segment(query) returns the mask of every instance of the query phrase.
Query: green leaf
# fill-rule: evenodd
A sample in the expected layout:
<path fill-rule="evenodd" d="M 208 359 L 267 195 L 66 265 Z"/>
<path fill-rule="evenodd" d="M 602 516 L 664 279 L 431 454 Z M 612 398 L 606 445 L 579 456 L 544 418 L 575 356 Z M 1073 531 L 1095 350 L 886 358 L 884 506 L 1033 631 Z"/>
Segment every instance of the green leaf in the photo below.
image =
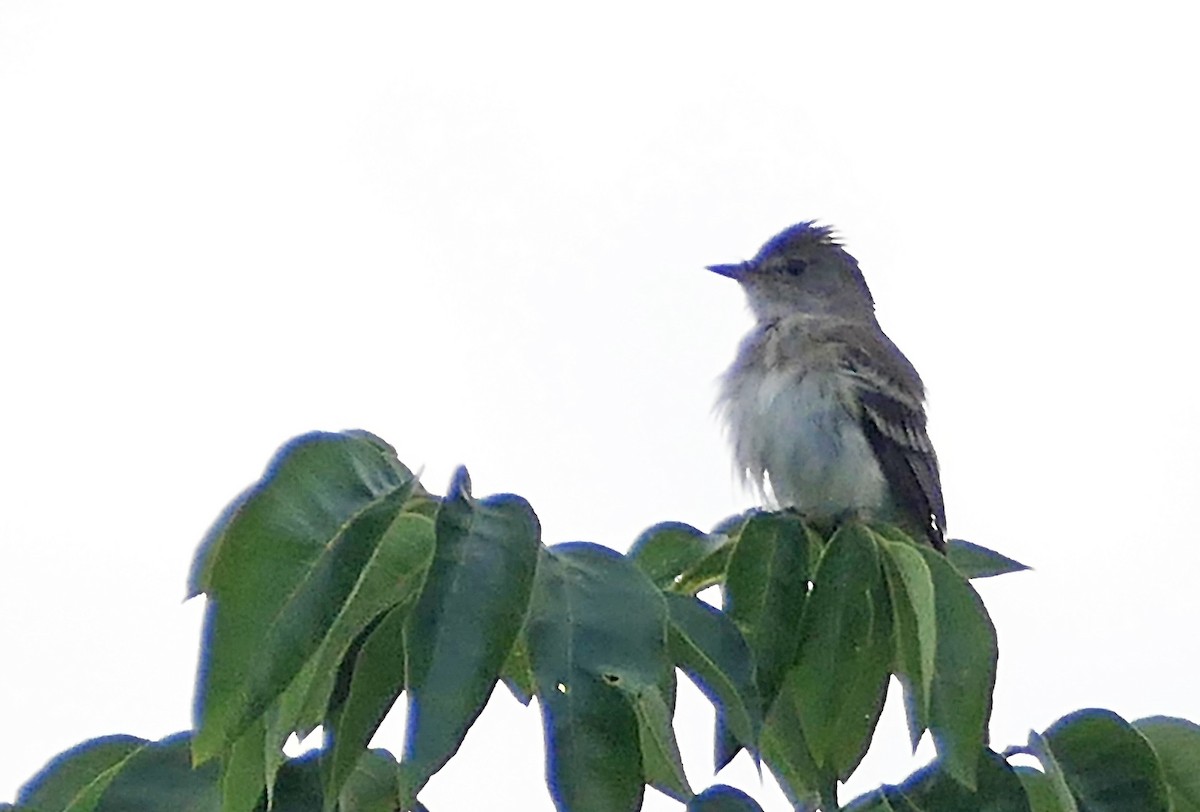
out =
<path fill-rule="evenodd" d="M 1053 779 L 1045 773 L 1027 766 L 1018 766 L 1013 768 L 1021 782 L 1027 797 L 1031 812 L 1077 812 L 1077 808 L 1065 784 L 1057 785 Z"/>
<path fill-rule="evenodd" d="M 919 549 L 932 576 L 937 624 L 935 665 L 930 697 L 929 726 L 940 758 L 947 772 L 968 788 L 974 788 L 979 753 L 985 750 L 998 655 L 995 630 L 981 599 L 964 577 L 939 553 L 926 546 Z"/>
<path fill-rule="evenodd" d="M 405 658 L 403 631 L 411 604 L 406 603 L 391 609 L 369 633 L 354 658 L 345 698 L 333 711 L 326 728 L 326 755 L 322 762 L 323 784 L 330 795 L 330 805 L 352 775 L 384 718 L 403 690 Z"/>
<path fill-rule="evenodd" d="M 421 587 L 433 555 L 435 539 L 433 523 L 422 515 L 400 513 L 383 533 L 372 558 L 363 569 L 354 590 L 329 630 L 319 649 L 275 703 L 269 717 L 266 739 L 269 754 L 266 766 L 266 783 L 270 789 L 281 762 L 280 747 L 294 730 L 302 739 L 325 719 L 335 704 L 331 695 L 339 675 L 349 679 L 344 667 L 353 664 L 352 646 L 384 613 L 398 604 L 408 611 Z M 402 662 L 394 678 L 403 680 Z M 268 788 L 268 799 L 274 798 Z"/>
<path fill-rule="evenodd" d="M 1020 563 L 997 552 L 961 539 L 952 539 L 947 541 L 946 554 L 951 564 L 967 579 L 985 578 L 1030 569 L 1027 565 Z"/>
<path fill-rule="evenodd" d="M 314 658 L 316 662 L 312 681 L 308 685 L 304 704 L 297 721 L 312 726 L 322 721 L 339 668 L 353 641 L 374 619 L 395 606 L 412 602 L 420 592 L 433 558 L 435 546 L 435 530 L 433 521 L 419 514 L 401 513 L 395 517 L 380 539 L 374 554 L 363 570 L 351 596 L 342 609 Z"/>
<path fill-rule="evenodd" d="M 1018 776 L 1002 757 L 986 749 L 977 764 L 975 789 L 968 789 L 951 774 L 940 770 L 933 772 L 928 782 L 904 791 L 904 795 L 917 808 L 934 812 L 957 812 L 968 809 L 980 812 L 1032 812 L 1024 788 Z"/>
<path fill-rule="evenodd" d="M 1183 719 L 1161 716 L 1139 719 L 1132 724 L 1151 744 L 1158 758 L 1171 800 L 1173 812 L 1200 812 L 1200 725 Z"/>
<path fill-rule="evenodd" d="M 873 534 L 889 542 L 910 546 L 927 546 L 927 542 L 916 538 L 907 531 L 894 524 L 871 521 L 866 523 Z"/>
<path fill-rule="evenodd" d="M 363 755 L 339 795 L 327 799 L 321 783 L 321 775 L 327 770 L 321 753 L 312 751 L 287 762 L 280 771 L 272 812 L 319 812 L 337 805 L 339 812 L 395 812 L 399 795 L 398 766 L 394 758 L 385 750 L 370 750 Z M 413 810 L 425 810 L 420 804 L 414 804 Z"/>
<path fill-rule="evenodd" d="M 95 805 L 104 789 L 131 756 L 149 743 L 143 739 L 126 735 L 113 735 L 86 741 L 58 755 L 18 791 L 17 800 L 19 807 L 45 812 L 89 812 Z"/>
<path fill-rule="evenodd" d="M 1022 783 L 1015 771 L 1002 757 L 990 751 L 984 751 L 978 762 L 976 789 L 967 789 L 938 762 L 915 773 L 901 785 L 885 787 L 853 801 L 846 808 L 846 812 L 863 812 L 887 809 L 928 812 L 1032 812 Z"/>
<path fill-rule="evenodd" d="M 500 678 L 512 694 L 522 705 L 528 705 L 536 691 L 536 684 L 533 673 L 527 641 L 522 633 L 517 636 L 501 670 Z"/>
<path fill-rule="evenodd" d="M 841 808 L 842 812 L 913 812 L 914 807 L 896 792 L 890 799 L 885 790 L 877 789 L 856 798 L 848 805 Z"/>
<path fill-rule="evenodd" d="M 529 604 L 540 547 L 540 525 L 528 502 L 514 495 L 493 496 L 478 502 L 471 498 L 468 474 L 460 468 L 438 513 L 436 552 L 421 594 L 404 631 L 407 663 L 408 726 L 403 767 L 407 798 L 411 798 L 457 750 L 471 724 L 484 707 L 524 620 Z"/>
<path fill-rule="evenodd" d="M 297 758 L 288 760 L 279 771 L 274 791 L 274 800 L 270 808 L 271 812 L 321 812 L 324 805 L 324 795 L 321 784 L 321 774 L 320 755 L 319 751 L 310 751 Z"/>
<path fill-rule="evenodd" d="M 1029 740 L 1029 752 L 1037 757 L 1044 767 L 1042 792 L 1050 794 L 1053 798 L 1055 803 L 1067 812 L 1079 812 L 1074 796 L 1066 781 L 1062 770 L 1044 737 L 1036 732 L 1031 732 Z"/>
<path fill-rule="evenodd" d="M 672 723 L 672 711 L 657 686 L 625 693 L 627 698 L 633 708 L 637 719 L 644 781 L 671 797 L 686 803 L 694 794 L 686 777 Z"/>
<path fill-rule="evenodd" d="M 748 795 L 740 790 L 726 785 L 714 785 L 693 798 L 687 805 L 687 812 L 763 812 L 762 807 Z"/>
<path fill-rule="evenodd" d="M 193 744 L 197 764 L 219 754 L 288 686 L 319 646 L 356 585 L 381 536 L 403 504 L 414 482 L 410 472 L 370 441 L 345 435 L 310 434 L 292 441 L 277 454 L 262 481 L 220 519 L 199 552 L 192 586 L 208 592 L 204 653 L 197 692 L 197 731 Z"/>
<path fill-rule="evenodd" d="M 742 632 L 753 654 L 756 670 L 756 680 L 763 707 L 769 707 L 779 690 L 787 670 L 795 659 L 800 631 L 800 621 L 808 591 L 816 542 L 811 539 L 808 530 L 797 516 L 789 513 L 755 513 L 743 525 L 729 559 L 723 587 L 725 611 Z M 724 727 L 724 720 L 718 716 L 715 740 L 715 767 L 719 770 L 731 761 L 740 749 L 734 735 Z"/>
<path fill-rule="evenodd" d="M 1031 745 L 1048 773 L 1059 773 L 1083 812 L 1116 812 L 1125 810 L 1141 812 L 1167 812 L 1171 809 L 1167 788 L 1154 749 L 1142 735 L 1118 715 L 1106 710 L 1088 709 L 1075 712 L 1057 721 L 1040 736 L 1031 736 Z"/>
<path fill-rule="evenodd" d="M 716 536 L 723 536 L 733 539 L 738 538 L 748 521 L 755 516 L 763 514 L 767 512 L 759 508 L 752 508 L 742 513 L 730 516 L 720 521 L 714 526 L 709 535 Z"/>
<path fill-rule="evenodd" d="M 398 764 L 388 750 L 376 749 L 366 752 L 359 760 L 353 773 L 338 796 L 339 812 L 395 812 L 397 799 L 400 793 Z M 416 804 L 415 810 L 424 810 L 423 806 Z M 326 808 L 331 808 L 327 802 Z"/>
<path fill-rule="evenodd" d="M 220 774 L 221 812 L 252 812 L 256 807 L 266 788 L 266 769 L 265 722 L 260 718 L 247 729 L 221 760 Z"/>
<path fill-rule="evenodd" d="M 929 704 L 936 657 L 937 629 L 933 581 L 928 566 L 915 546 L 910 543 L 886 542 L 882 544 L 884 570 L 893 614 L 895 645 L 894 671 L 904 685 L 911 743 L 914 751 L 929 723 Z"/>
<path fill-rule="evenodd" d="M 574 812 L 614 812 L 639 809 L 645 781 L 637 713 L 626 697 L 667 685 L 673 672 L 666 651 L 667 614 L 663 594 L 627 558 L 599 545 L 572 542 L 545 549 L 539 563 L 527 627 L 527 638 L 543 716 L 547 757 L 547 781 L 558 809 Z"/>
<path fill-rule="evenodd" d="M 724 588 L 725 611 L 742 632 L 754 656 L 759 693 L 765 705 L 769 705 L 778 691 L 786 672 L 794 660 L 799 639 L 800 622 L 811 576 L 809 538 L 805 528 L 798 518 L 785 514 L 757 514 L 745 524 L 729 561 Z"/>
<path fill-rule="evenodd" d="M 160 812 L 165 809 L 177 812 L 219 812 L 221 805 L 218 765 L 211 763 L 192 769 L 188 733 L 181 733 L 139 748 L 124 761 L 93 807 L 94 812 Z"/>
<path fill-rule="evenodd" d="M 643 532 L 635 541 L 626 555 L 636 565 L 660 588 L 665 589 L 672 587 L 682 578 L 683 574 L 707 556 L 724 542 L 724 537 L 710 537 L 692 526 L 678 522 L 665 522 L 655 525 Z"/>
<path fill-rule="evenodd" d="M 302 739 L 325 719 L 335 683 L 353 643 L 373 621 L 398 602 L 410 608 L 421 586 L 433 554 L 434 531 L 432 522 L 420 515 L 400 513 L 382 533 L 374 553 L 359 575 L 358 581 L 327 633 L 319 648 L 272 706 L 266 731 L 267 759 L 265 774 L 269 800 L 273 800 L 272 788 L 275 775 L 282 761 L 281 746 L 294 730 Z"/>
<path fill-rule="evenodd" d="M 778 694 L 766 717 L 761 736 L 763 757 L 792 805 L 798 809 L 815 807 L 824 798 L 833 802 L 836 790 L 831 779 L 816 763 L 805 740 L 795 692 L 795 682 L 789 679 Z"/>
<path fill-rule="evenodd" d="M 727 536 L 713 536 L 708 537 L 716 542 L 713 550 L 682 573 L 670 589 L 675 593 L 687 595 L 694 595 L 706 588 L 723 582 L 731 555 L 736 545 L 735 540 Z"/>
<path fill-rule="evenodd" d="M 849 523 L 836 532 L 829 542 L 817 569 L 802 621 L 802 638 L 796 663 L 786 678 L 794 685 L 794 694 L 803 725 L 804 737 L 817 765 L 845 780 L 861 761 L 882 708 L 893 655 L 892 632 L 893 622 L 875 537 L 865 526 Z"/>
<path fill-rule="evenodd" d="M 334 705 L 331 695 L 338 677 L 355 654 L 351 649 L 354 642 L 391 607 L 398 603 L 407 611 L 411 607 L 432 558 L 434 542 L 433 524 L 421 515 L 400 513 L 382 534 L 374 554 L 362 571 L 354 590 L 329 630 L 319 649 L 302 669 L 268 713 L 266 778 L 269 799 L 273 800 L 272 788 L 275 775 L 283 760 L 280 748 L 293 730 L 303 737 L 324 721 Z M 395 677 L 402 681 L 403 667 L 402 662 Z"/>
<path fill-rule="evenodd" d="M 316 469 L 320 469 L 332 448 L 345 441 L 373 456 L 388 460 L 396 474 L 403 480 L 412 479 L 412 474 L 396 457 L 393 449 L 377 437 L 361 430 L 351 430 L 338 433 L 313 432 L 293 438 L 277 451 L 260 480 L 235 497 L 205 534 L 194 557 L 188 580 L 188 598 L 210 591 L 213 568 L 233 527 L 241 526 L 234 535 L 243 534 L 256 526 L 262 529 L 264 519 L 270 524 L 272 508 L 279 508 L 289 494 L 306 487 Z"/>
<path fill-rule="evenodd" d="M 745 640 L 735 625 L 726 615 L 698 599 L 690 596 L 667 594 L 666 599 L 670 617 L 669 638 L 669 651 L 674 664 L 688 675 L 716 707 L 719 717 L 740 745 L 757 751 L 762 721 L 762 710 L 755 679 L 753 659 Z"/>

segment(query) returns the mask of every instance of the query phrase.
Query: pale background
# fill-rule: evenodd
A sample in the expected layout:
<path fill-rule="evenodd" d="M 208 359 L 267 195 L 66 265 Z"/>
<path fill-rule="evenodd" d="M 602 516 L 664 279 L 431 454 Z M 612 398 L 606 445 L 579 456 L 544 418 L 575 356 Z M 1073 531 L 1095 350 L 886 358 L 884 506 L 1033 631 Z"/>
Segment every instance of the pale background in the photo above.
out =
<path fill-rule="evenodd" d="M 749 322 L 737 287 L 702 266 L 745 259 L 779 228 L 809 217 L 837 225 L 875 290 L 881 323 L 926 377 L 952 533 L 998 549 L 1037 569 L 979 585 L 1001 634 L 993 738 L 1003 748 L 1077 707 L 1106 706 L 1131 719 L 1160 712 L 1200 720 L 1196 680 L 1198 429 L 1196 373 L 1198 54 L 1186 4 L 1005 3 L 989 13 L 959 4 L 852 4 L 544 3 L 162 3 L 3 0 L 0 5 L 0 398 L 0 801 L 58 752 L 87 738 L 121 731 L 155 739 L 188 726 L 202 602 L 181 603 L 190 556 L 209 523 L 287 438 L 310 429 L 367 428 L 387 438 L 436 490 L 465 462 L 479 492 L 517 491 L 538 509 L 547 542 L 588 539 L 623 550 L 643 527 L 670 518 L 706 527 L 752 503 L 735 485 L 712 403 L 715 381 Z M 539 716 L 499 692 L 455 759 L 422 795 L 432 809 L 546 809 Z M 846 797 L 912 770 L 896 704 Z M 684 692 L 679 733 L 694 786 L 710 784 L 710 712 L 692 689 Z M 771 811 L 786 805 L 742 759 L 720 778 L 746 788 Z M 376 741 L 399 752 L 403 721 L 393 717 Z M 649 792 L 647 810 L 679 808 Z"/>

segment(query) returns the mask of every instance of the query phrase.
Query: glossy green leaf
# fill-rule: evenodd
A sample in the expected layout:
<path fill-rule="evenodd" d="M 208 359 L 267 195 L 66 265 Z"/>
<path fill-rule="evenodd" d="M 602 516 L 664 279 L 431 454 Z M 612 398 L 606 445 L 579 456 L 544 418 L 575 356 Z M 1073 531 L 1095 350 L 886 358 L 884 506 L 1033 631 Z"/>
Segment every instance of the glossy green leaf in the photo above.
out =
<path fill-rule="evenodd" d="M 324 806 L 324 795 L 321 782 L 320 752 L 310 751 L 301 756 L 288 760 L 279 771 L 270 812 L 321 812 Z"/>
<path fill-rule="evenodd" d="M 437 547 L 420 598 L 410 614 L 405 633 L 407 668 L 408 724 L 403 769 L 409 798 L 456 752 L 472 723 L 484 707 L 526 616 L 541 544 L 539 523 L 529 504 L 518 496 L 500 495 L 477 501 L 470 496 L 470 484 L 465 469 L 459 469 L 436 518 Z"/>
<path fill-rule="evenodd" d="M 937 770 L 931 772 L 929 779 L 903 791 L 907 800 L 917 808 L 931 812 L 959 812 L 967 809 L 979 812 L 1032 812 L 1024 788 L 1018 776 L 1001 756 L 986 750 L 977 762 L 976 787 L 970 790 L 948 772 Z"/>
<path fill-rule="evenodd" d="M 674 592 L 686 595 L 694 595 L 708 587 L 723 583 L 731 555 L 736 546 L 736 542 L 732 537 L 709 535 L 716 543 L 711 552 L 684 571 L 670 588 Z"/>
<path fill-rule="evenodd" d="M 754 513 L 743 524 L 729 558 L 723 589 L 725 611 L 741 631 L 752 651 L 756 670 L 756 680 L 763 706 L 768 707 L 779 690 L 786 672 L 795 658 L 800 632 L 800 621 L 808 591 L 814 553 L 808 530 L 797 516 L 789 513 Z M 732 760 L 740 749 L 736 736 L 724 726 L 724 719 L 718 716 L 715 740 L 715 766 L 719 771 Z"/>
<path fill-rule="evenodd" d="M 248 728 L 221 759 L 220 772 L 221 812 L 253 812 L 266 789 L 266 763 L 265 722 L 260 718 Z"/>
<path fill-rule="evenodd" d="M 637 717 L 643 775 L 645 782 L 671 797 L 686 803 L 694 794 L 687 780 L 672 723 L 672 711 L 660 690 L 656 687 L 642 688 L 625 694 Z"/>
<path fill-rule="evenodd" d="M 1013 768 L 1022 784 L 1028 800 L 1031 812 L 1077 812 L 1077 808 L 1064 783 L 1059 788 L 1053 779 L 1044 772 L 1025 766 L 1018 766 Z"/>
<path fill-rule="evenodd" d="M 322 720 L 339 666 L 355 638 L 379 615 L 397 605 L 411 603 L 419 594 L 432 561 L 435 547 L 435 531 L 433 522 L 420 514 L 402 513 L 395 517 L 381 538 L 373 556 L 364 569 L 351 596 L 342 609 L 315 656 L 316 664 L 314 676 L 307 689 L 305 702 L 298 721 L 305 724 L 315 724 Z"/>
<path fill-rule="evenodd" d="M 547 549 L 540 560 L 526 633 L 543 717 L 547 757 L 547 781 L 558 809 L 573 812 L 616 812 L 639 809 L 645 781 L 637 713 L 627 697 L 667 684 L 672 670 L 666 649 L 667 610 L 662 594 L 647 577 L 628 560 L 608 548 L 586 543 L 569 543 Z"/>
<path fill-rule="evenodd" d="M 680 595 L 694 595 L 703 589 L 725 582 L 725 572 L 730 564 L 730 557 L 746 523 L 752 515 L 756 515 L 757 511 L 737 516 L 732 516 L 719 524 L 703 539 L 707 552 L 693 561 L 677 576 L 673 578 L 667 589 Z"/>
<path fill-rule="evenodd" d="M 86 741 L 58 755 L 18 791 L 17 800 L 18 806 L 43 812 L 89 812 L 95 805 L 104 789 L 131 756 L 149 743 L 145 739 L 124 735 L 113 735 Z"/>
<path fill-rule="evenodd" d="M 665 703 L 671 716 L 673 717 L 676 705 L 678 685 L 675 668 L 668 668 L 662 674 L 657 688 Z"/>
<path fill-rule="evenodd" d="M 814 808 L 824 798 L 832 800 L 836 795 L 835 779 L 829 772 L 818 767 L 805 740 L 795 692 L 795 681 L 786 681 L 766 716 L 761 736 L 761 749 L 764 759 L 791 803 L 798 808 Z"/>
<path fill-rule="evenodd" d="M 359 760 L 354 771 L 337 796 L 339 812 L 395 812 L 400 791 L 398 765 L 393 756 L 387 750 L 375 749 L 366 752 Z M 422 812 L 425 807 L 416 803 L 414 812 Z M 326 808 L 333 808 L 327 801 Z"/>
<path fill-rule="evenodd" d="M 911 743 L 914 751 L 929 723 L 929 704 L 936 657 L 937 629 L 933 582 L 928 566 L 914 545 L 906 542 L 885 542 L 881 546 L 884 569 L 892 610 L 895 647 L 893 669 L 904 686 Z"/>
<path fill-rule="evenodd" d="M 946 555 L 952 565 L 967 579 L 985 578 L 1030 569 L 1028 566 L 987 548 L 961 539 L 947 540 Z"/>
<path fill-rule="evenodd" d="M 937 763 L 918 771 L 900 785 L 885 787 L 855 800 L 845 807 L 846 812 L 881 812 L 887 810 L 924 812 L 1032 812 L 1022 783 L 1015 771 L 1002 757 L 989 751 L 984 751 L 978 761 L 976 789 L 968 789 Z"/>
<path fill-rule="evenodd" d="M 1031 738 L 1031 745 L 1048 772 L 1059 772 L 1082 812 L 1170 812 L 1170 802 L 1166 784 L 1154 749 L 1142 735 L 1118 715 L 1106 710 L 1089 709 L 1073 713 L 1057 721 L 1040 736 Z"/>
<path fill-rule="evenodd" d="M 759 508 L 752 508 L 742 513 L 727 517 L 716 524 L 709 534 L 715 536 L 723 536 L 733 539 L 737 539 L 750 519 L 767 512 Z"/>
<path fill-rule="evenodd" d="M 746 642 L 734 623 L 723 613 L 694 597 L 668 594 L 666 598 L 670 617 L 669 650 L 674 664 L 690 677 L 714 705 L 720 718 L 741 745 L 756 751 L 762 723 L 762 710 L 755 678 L 753 658 Z"/>
<path fill-rule="evenodd" d="M 323 722 L 330 704 L 330 695 L 352 644 L 372 622 L 397 603 L 412 603 L 421 586 L 433 556 L 434 535 L 432 522 L 423 516 L 400 512 L 384 532 L 372 556 L 360 573 L 359 580 L 316 652 L 272 707 L 266 739 L 271 755 L 266 766 L 266 783 L 270 786 L 282 761 L 276 749 L 294 732 L 302 738 Z"/>
<path fill-rule="evenodd" d="M 910 546 L 927 546 L 926 542 L 917 539 L 907 531 L 893 524 L 871 521 L 866 523 L 871 532 L 880 538 L 893 543 Z"/>
<path fill-rule="evenodd" d="M 345 435 L 311 434 L 292 441 L 277 454 L 262 481 L 243 497 L 218 522 L 199 552 L 192 586 L 208 592 L 204 653 L 197 695 L 197 734 L 192 746 L 198 764 L 222 752 L 285 689 L 317 649 L 352 592 L 386 528 L 402 506 L 414 482 L 410 472 L 371 441 Z"/>
<path fill-rule="evenodd" d="M 260 720 L 264 724 L 263 749 L 263 776 L 267 791 L 268 807 L 273 804 L 273 790 L 277 773 L 286 760 L 283 747 L 293 731 L 301 739 L 305 739 L 318 722 L 312 721 L 306 724 L 300 721 L 304 700 L 307 695 L 307 687 L 312 683 L 316 670 L 317 660 L 314 656 L 304 665 L 288 687 L 277 699 L 270 704 Z"/>
<path fill-rule="evenodd" d="M 662 590 L 674 586 L 684 573 L 707 556 L 725 540 L 720 537 L 710 537 L 692 526 L 678 522 L 662 522 L 644 531 L 634 542 L 626 555 Z"/>
<path fill-rule="evenodd" d="M 878 789 L 854 799 L 849 805 L 839 808 L 844 812 L 913 812 L 912 805 L 896 792 L 890 797 L 884 790 Z"/>
<path fill-rule="evenodd" d="M 279 771 L 271 812 L 317 812 L 337 806 L 340 812 L 395 812 L 399 793 L 398 764 L 387 750 L 370 750 L 363 755 L 339 795 L 327 799 L 321 776 L 327 771 L 322 752 L 311 751 L 286 762 Z M 259 812 L 266 810 L 264 805 L 259 807 Z"/>
<path fill-rule="evenodd" d="M 259 481 L 235 497 L 205 534 L 194 558 L 188 580 L 188 598 L 209 591 L 214 567 L 231 535 L 235 537 L 256 532 L 271 534 L 272 524 L 279 523 L 301 538 L 331 536 L 338 528 L 322 522 L 324 511 L 315 506 L 291 512 L 287 503 L 312 485 L 313 479 L 324 476 L 331 457 L 344 457 L 346 448 L 367 458 L 387 461 L 393 475 L 403 482 L 412 479 L 412 474 L 396 457 L 390 446 L 367 432 L 351 430 L 338 433 L 313 432 L 293 438 L 278 450 Z M 344 486 L 354 482 L 354 472 L 342 470 Z M 302 528 L 305 518 L 315 521 L 306 535 Z M 373 481 L 372 464 L 362 470 Z M 290 512 L 297 521 L 288 523 L 284 514 Z"/>
<path fill-rule="evenodd" d="M 1149 741 L 1157 756 L 1169 791 L 1173 812 L 1200 812 L 1200 725 L 1183 719 L 1161 716 L 1136 720 L 1132 726 Z"/>
<path fill-rule="evenodd" d="M 518 634 L 501 670 L 500 676 L 505 685 L 517 700 L 524 705 L 528 705 L 536 692 L 536 684 L 533 673 L 527 642 L 523 634 Z"/>
<path fill-rule="evenodd" d="M 942 555 L 927 547 L 919 547 L 933 579 L 937 630 L 936 658 L 930 697 L 929 727 L 945 770 L 968 788 L 974 787 L 979 754 L 985 750 L 998 655 L 995 630 L 981 599 L 965 578 Z"/>
<path fill-rule="evenodd" d="M 539 691 L 547 756 L 547 784 L 559 812 L 618 810 L 640 809 L 644 783 L 637 717 L 629 704 L 615 689 L 592 674 L 576 671 L 555 689 L 559 696 Z"/>
<path fill-rule="evenodd" d="M 714 785 L 694 797 L 687 805 L 687 812 L 763 812 L 762 807 L 748 795 L 740 790 L 726 785 Z"/>
<path fill-rule="evenodd" d="M 269 788 L 282 761 L 279 748 L 294 730 L 302 739 L 316 726 L 323 723 L 333 704 L 331 693 L 339 676 L 350 677 L 344 672 L 352 645 L 386 611 L 398 604 L 407 612 L 421 587 L 433 554 L 435 536 L 433 523 L 420 514 L 399 513 L 383 533 L 373 556 L 363 569 L 353 591 L 335 620 L 318 650 L 279 698 L 268 715 L 266 781 Z M 396 680 L 403 680 L 402 662 L 395 675 Z"/>
<path fill-rule="evenodd" d="M 434 540 L 433 524 L 426 518 L 417 514 L 399 513 L 382 533 L 372 556 L 363 568 L 353 589 L 332 623 L 318 649 L 272 706 L 267 714 L 265 777 L 270 800 L 275 773 L 282 763 L 281 747 L 293 730 L 302 738 L 324 721 L 334 685 L 351 645 L 369 624 L 398 601 L 410 606 L 421 586 L 433 554 Z"/>
<path fill-rule="evenodd" d="M 1029 752 L 1037 757 L 1041 762 L 1044 769 L 1043 775 L 1042 790 L 1051 794 L 1056 804 L 1068 812 L 1079 812 L 1075 798 L 1065 779 L 1065 776 L 1052 751 L 1042 735 L 1036 732 L 1031 732 L 1029 740 Z"/>
<path fill-rule="evenodd" d="M 139 748 L 126 759 L 93 808 L 94 812 L 160 812 L 165 809 L 177 812 L 219 812 L 221 805 L 218 765 L 211 763 L 192 769 L 188 734 L 181 733 Z"/>
<path fill-rule="evenodd" d="M 794 661 L 799 640 L 800 622 L 811 576 L 809 538 L 801 520 L 786 514 L 758 514 L 749 519 L 743 528 L 729 561 L 724 587 L 725 611 L 741 631 L 754 656 L 759 693 L 765 705 L 769 705 L 778 691 L 785 674 Z"/>
<path fill-rule="evenodd" d="M 407 603 L 390 609 L 366 636 L 349 669 L 350 673 L 345 697 L 332 711 L 325 731 L 326 755 L 323 761 L 323 784 L 333 800 L 353 774 L 376 731 L 403 690 L 404 682 L 405 654 L 403 632 L 410 607 Z"/>
<path fill-rule="evenodd" d="M 806 742 L 818 766 L 844 780 L 854 771 L 866 750 L 883 705 L 893 654 L 893 620 L 875 537 L 864 525 L 844 525 L 829 541 L 815 575 L 802 622 L 802 635 L 797 662 L 786 677 L 793 685 Z"/>

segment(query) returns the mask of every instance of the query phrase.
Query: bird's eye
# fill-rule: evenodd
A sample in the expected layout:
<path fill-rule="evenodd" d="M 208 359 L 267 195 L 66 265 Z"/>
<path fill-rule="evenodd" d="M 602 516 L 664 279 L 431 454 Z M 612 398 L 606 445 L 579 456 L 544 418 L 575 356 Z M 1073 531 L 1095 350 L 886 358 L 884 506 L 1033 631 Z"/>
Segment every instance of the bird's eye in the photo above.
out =
<path fill-rule="evenodd" d="M 792 276 L 797 276 L 797 277 L 803 273 L 807 267 L 807 261 L 794 259 L 789 261 L 785 267 L 787 273 Z"/>

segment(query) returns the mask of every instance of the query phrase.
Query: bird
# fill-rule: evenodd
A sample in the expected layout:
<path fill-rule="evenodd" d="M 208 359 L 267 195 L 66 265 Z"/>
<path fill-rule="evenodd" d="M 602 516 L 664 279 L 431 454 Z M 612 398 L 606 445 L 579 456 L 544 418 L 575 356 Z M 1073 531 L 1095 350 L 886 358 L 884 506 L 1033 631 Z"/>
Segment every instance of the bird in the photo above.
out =
<path fill-rule="evenodd" d="M 752 259 L 739 263 L 708 266 L 708 270 L 739 282 L 756 323 L 741 342 L 734 361 L 721 378 L 718 408 L 726 423 L 736 467 L 769 505 L 795 510 L 820 527 L 831 528 L 852 517 L 890 523 L 937 550 L 945 552 L 946 519 L 937 458 L 927 432 L 924 384 L 912 363 L 883 332 L 876 318 L 873 298 L 856 259 L 844 249 L 832 227 L 808 220 L 787 228 L 766 242 Z"/>

